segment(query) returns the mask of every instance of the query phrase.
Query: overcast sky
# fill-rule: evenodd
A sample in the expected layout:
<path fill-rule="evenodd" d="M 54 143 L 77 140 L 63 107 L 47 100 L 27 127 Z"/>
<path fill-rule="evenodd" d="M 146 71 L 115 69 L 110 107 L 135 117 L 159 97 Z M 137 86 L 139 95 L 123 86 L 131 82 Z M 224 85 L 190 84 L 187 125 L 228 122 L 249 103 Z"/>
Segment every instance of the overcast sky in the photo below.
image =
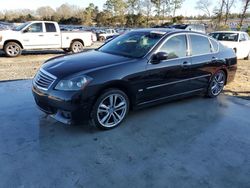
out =
<path fill-rule="evenodd" d="M 0 11 L 6 10 L 17 9 L 24 9 L 24 8 L 33 10 L 41 6 L 50 6 L 53 8 L 59 7 L 61 4 L 66 3 L 72 4 L 76 5 L 80 7 L 84 7 L 88 6 L 89 3 L 93 3 L 98 6 L 101 10 L 106 0 L 72 0 L 68 1 L 64 0 L 0 0 Z M 177 14 L 181 14 L 185 16 L 196 15 L 203 12 L 201 12 L 195 9 L 196 4 L 197 0 L 185 0 L 181 10 L 178 10 Z M 240 0 L 238 0 L 237 6 L 233 8 L 233 12 L 240 12 L 241 8 L 241 5 Z M 216 0 L 210 0 L 214 3 L 214 7 L 218 1 Z"/>

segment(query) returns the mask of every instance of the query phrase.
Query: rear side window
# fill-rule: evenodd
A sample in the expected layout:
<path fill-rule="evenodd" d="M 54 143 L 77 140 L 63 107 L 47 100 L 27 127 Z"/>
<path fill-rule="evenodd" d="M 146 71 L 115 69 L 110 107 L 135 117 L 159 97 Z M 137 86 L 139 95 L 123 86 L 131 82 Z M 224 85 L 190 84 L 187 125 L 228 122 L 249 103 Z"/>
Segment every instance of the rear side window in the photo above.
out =
<path fill-rule="evenodd" d="M 160 51 L 162 52 L 166 52 L 168 55 L 168 59 L 172 59 L 186 57 L 187 53 L 187 43 L 186 36 L 184 35 L 179 35 L 171 38 L 161 47 Z"/>
<path fill-rule="evenodd" d="M 192 54 L 193 55 L 201 55 L 211 53 L 211 45 L 207 37 L 196 35 L 190 35 L 191 44 Z"/>
<path fill-rule="evenodd" d="M 54 23 L 45 23 L 46 31 L 47 32 L 56 32 L 56 28 Z"/>
<path fill-rule="evenodd" d="M 219 48 L 218 42 L 214 41 L 216 40 L 210 39 L 210 40 L 212 44 L 213 48 L 213 50 L 211 51 L 216 52 L 220 49 Z"/>

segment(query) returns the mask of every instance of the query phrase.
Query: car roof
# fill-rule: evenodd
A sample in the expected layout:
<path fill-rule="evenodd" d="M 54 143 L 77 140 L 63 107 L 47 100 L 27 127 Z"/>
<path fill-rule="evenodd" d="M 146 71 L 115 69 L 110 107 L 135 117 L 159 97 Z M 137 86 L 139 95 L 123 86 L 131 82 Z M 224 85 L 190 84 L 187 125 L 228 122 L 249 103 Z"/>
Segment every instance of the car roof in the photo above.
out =
<path fill-rule="evenodd" d="M 243 31 L 216 31 L 214 32 L 210 32 L 213 33 L 234 33 L 238 34 L 243 33 L 247 33 Z"/>
<path fill-rule="evenodd" d="M 130 31 L 133 32 L 152 32 L 157 33 L 168 34 L 172 33 L 170 34 L 177 33 L 184 33 L 197 34 L 202 35 L 208 37 L 206 34 L 198 32 L 193 31 L 189 31 L 181 29 L 167 28 L 145 28 L 141 29 L 134 29 Z"/>

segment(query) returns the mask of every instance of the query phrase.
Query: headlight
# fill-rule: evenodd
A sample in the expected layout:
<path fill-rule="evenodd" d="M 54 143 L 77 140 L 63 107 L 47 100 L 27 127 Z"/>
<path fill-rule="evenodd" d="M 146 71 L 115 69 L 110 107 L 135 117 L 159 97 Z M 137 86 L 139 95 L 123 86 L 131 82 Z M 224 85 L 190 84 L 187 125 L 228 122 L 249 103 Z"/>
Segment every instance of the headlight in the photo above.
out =
<path fill-rule="evenodd" d="M 0 42 L 2 42 L 2 36 L 0 34 Z"/>
<path fill-rule="evenodd" d="M 83 89 L 92 79 L 90 77 L 84 76 L 80 76 L 82 77 L 78 77 L 67 80 L 62 80 L 57 84 L 55 88 L 56 90 L 69 91 L 77 91 Z"/>

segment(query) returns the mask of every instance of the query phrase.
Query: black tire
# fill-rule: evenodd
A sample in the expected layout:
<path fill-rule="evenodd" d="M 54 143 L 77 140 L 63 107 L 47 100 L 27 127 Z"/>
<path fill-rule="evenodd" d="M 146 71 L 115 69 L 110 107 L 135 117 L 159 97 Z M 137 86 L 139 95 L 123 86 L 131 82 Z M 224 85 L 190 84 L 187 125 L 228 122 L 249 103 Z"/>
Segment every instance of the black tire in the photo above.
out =
<path fill-rule="evenodd" d="M 102 130 L 107 130 L 112 129 L 120 125 L 127 115 L 129 110 L 129 105 L 130 105 L 128 96 L 122 91 L 117 89 L 107 89 L 109 90 L 105 90 L 103 94 L 98 98 L 94 106 L 93 107 L 91 114 L 91 121 L 93 125 Z M 113 103 L 110 102 L 111 98 L 112 95 L 112 99 Z M 110 103 L 112 104 L 114 105 L 110 105 Z"/>
<path fill-rule="evenodd" d="M 214 98 L 218 96 L 222 92 L 226 82 L 226 75 L 224 71 L 222 70 L 220 70 L 216 72 L 211 79 L 207 92 L 206 96 L 210 98 Z"/>
<path fill-rule="evenodd" d="M 99 41 L 102 42 L 106 41 L 105 40 L 105 37 L 101 36 L 100 38 L 99 36 Z"/>
<path fill-rule="evenodd" d="M 20 45 L 18 43 L 14 42 L 8 42 L 4 47 L 4 51 L 6 55 L 6 56 L 11 57 L 16 57 L 20 55 L 21 55 L 22 49 Z"/>
<path fill-rule="evenodd" d="M 245 60 L 250 60 L 250 51 L 248 55 L 248 56 L 243 59 Z"/>
<path fill-rule="evenodd" d="M 67 53 L 71 51 L 70 50 L 69 48 L 64 48 L 63 51 Z"/>
<path fill-rule="evenodd" d="M 83 51 L 84 49 L 84 44 L 80 41 L 73 41 L 70 47 L 70 51 L 74 53 L 79 53 Z"/>

